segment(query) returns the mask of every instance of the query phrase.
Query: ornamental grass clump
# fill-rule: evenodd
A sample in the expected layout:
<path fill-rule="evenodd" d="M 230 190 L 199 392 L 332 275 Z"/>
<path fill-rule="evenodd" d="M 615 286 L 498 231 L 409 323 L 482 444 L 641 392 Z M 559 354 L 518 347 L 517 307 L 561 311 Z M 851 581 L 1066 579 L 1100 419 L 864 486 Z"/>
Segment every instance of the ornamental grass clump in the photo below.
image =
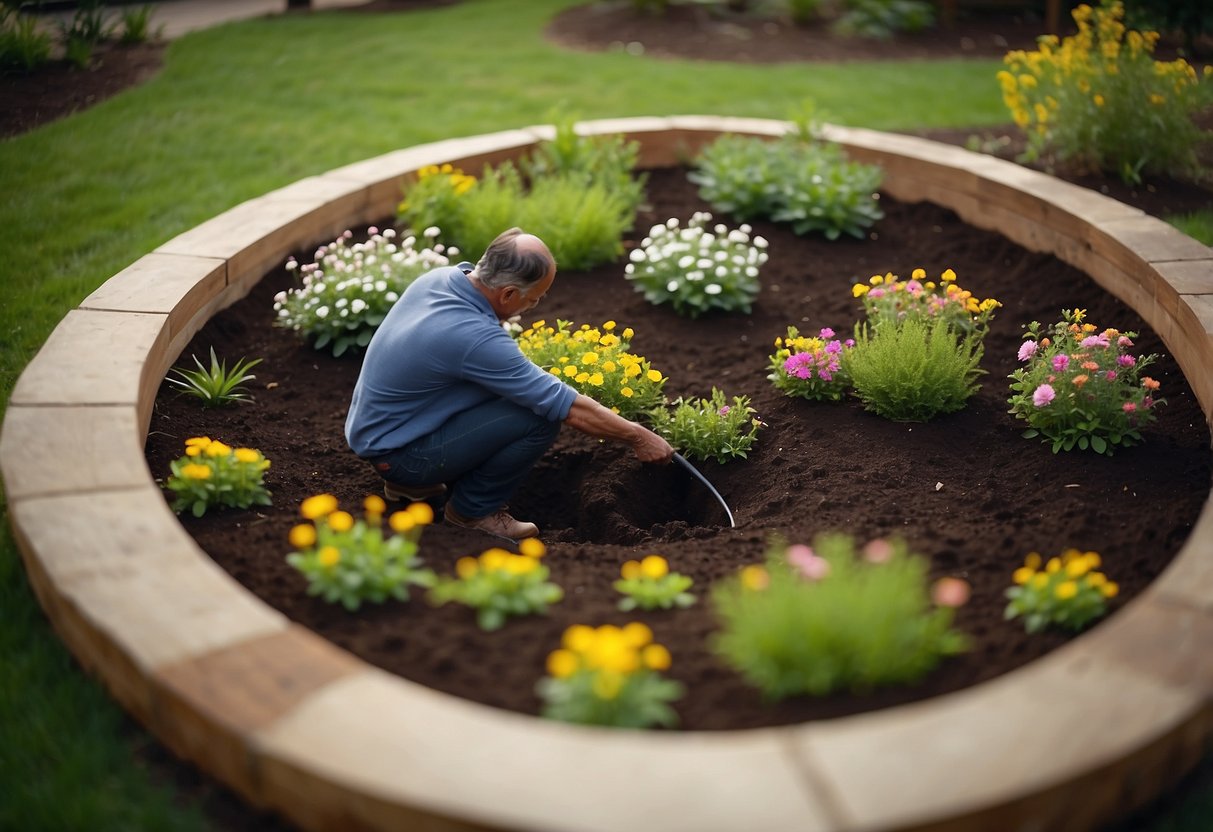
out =
<path fill-rule="evenodd" d="M 899 541 L 873 540 L 856 553 L 854 540 L 845 534 L 820 535 L 812 546 L 796 545 L 769 553 L 765 565 L 751 565 L 713 588 L 712 601 L 722 626 L 712 644 L 722 659 L 771 700 L 802 694 L 821 696 L 837 691 L 865 692 L 881 686 L 918 681 L 944 658 L 967 650 L 967 637 L 952 627 L 954 607 L 967 601 L 968 585 L 956 578 L 941 579 L 933 588 L 927 580 L 928 564 Z"/>
<path fill-rule="evenodd" d="M 1030 323 L 1017 357 L 1026 365 L 1011 373 L 1010 413 L 1030 424 L 1023 437 L 1039 437 L 1056 452 L 1078 448 L 1112 456 L 1116 446 L 1127 446 L 1142 441 L 1140 429 L 1154 421 L 1156 408 L 1166 400 L 1158 397 L 1160 383 L 1141 372 L 1158 358 L 1153 354 L 1136 357 L 1129 352 L 1138 334 L 1109 328 L 1104 330 L 1084 321 L 1085 310 L 1063 310 L 1063 319 L 1046 330 L 1037 322 Z"/>
<path fill-rule="evenodd" d="M 256 449 L 241 447 L 234 449 L 219 441 L 204 436 L 186 439 L 186 455 L 170 463 L 171 474 L 165 486 L 176 495 L 172 508 L 177 514 L 189 508 L 195 517 L 202 517 L 208 509 L 215 507 L 247 509 L 255 505 L 271 505 L 270 492 L 264 487 L 264 474 L 271 462 Z"/>
<path fill-rule="evenodd" d="M 540 319 L 518 334 L 517 341 L 522 352 L 534 363 L 560 378 L 579 392 L 588 395 L 626 418 L 633 419 L 664 403 L 663 387 L 667 379 L 644 358 L 629 351 L 634 332 L 629 326 L 618 331 L 617 322 L 609 321 L 596 328 L 584 323 L 578 327 L 568 321 L 558 321 L 555 328 Z"/>
<path fill-rule="evenodd" d="M 204 407 L 216 407 L 254 400 L 243 385 L 257 377 L 248 370 L 260 363 L 262 359 L 247 361 L 241 357 L 229 371 L 225 360 L 220 362 L 211 346 L 209 368 L 194 356 L 195 370 L 174 368 L 165 381 L 179 389 L 182 393 L 199 399 Z"/>
<path fill-rule="evenodd" d="M 649 419 L 652 429 L 688 458 L 703 460 L 713 459 L 722 464 L 736 458 L 745 458 L 757 439 L 758 430 L 765 425 L 755 414 L 748 396 L 734 396 L 730 404 L 723 392 L 713 387 L 709 398 L 679 398 L 668 407 L 659 407 L 649 412 Z"/>
<path fill-rule="evenodd" d="M 1072 13 L 1079 32 L 1059 40 L 1054 34 L 1040 38 L 1038 51 L 1011 51 L 1003 58 L 1007 68 L 997 74 L 1004 102 L 1028 139 L 1030 160 L 1049 153 L 1078 168 L 1110 172 L 1130 183 L 1139 183 L 1144 172 L 1174 177 L 1200 174 L 1198 147 L 1210 139 L 1192 118 L 1213 103 L 1213 66 L 1200 73 L 1185 60 L 1157 61 L 1152 57 L 1159 33 L 1126 30 L 1121 2 L 1105 3 L 1099 6 L 1079 5 Z"/>
<path fill-rule="evenodd" d="M 842 364 L 843 353 L 855 345 L 854 339 L 838 339 L 833 328 L 821 328 L 817 336 L 802 336 L 797 327 L 788 326 L 786 337 L 777 337 L 774 343 L 777 352 L 769 356 L 769 373 L 767 377 L 774 387 L 789 396 L 819 401 L 829 400 L 839 401 L 850 387 L 850 379 Z"/>
<path fill-rule="evenodd" d="M 863 239 L 870 227 L 883 216 L 877 197 L 883 171 L 877 166 L 847 161 L 839 145 L 820 141 L 806 128 L 773 141 L 756 137 L 724 135 L 702 149 L 687 179 L 698 185 L 700 194 L 717 211 L 743 221 L 763 219 L 790 223 L 796 235 L 819 232 L 832 241 L 844 234 Z"/>
<path fill-rule="evenodd" d="M 1023 565 L 1013 573 L 1014 585 L 1005 592 L 1010 601 L 1004 613 L 1007 620 L 1022 617 L 1027 633 L 1035 633 L 1050 625 L 1077 632 L 1106 613 L 1108 601 L 1119 593 L 1119 586 L 1097 570 L 1101 565 L 1101 558 L 1095 551 L 1084 552 L 1071 548 L 1058 557 L 1052 557 L 1042 566 L 1041 556 L 1034 552 L 1028 554 Z"/>
<path fill-rule="evenodd" d="M 751 238 L 752 229 L 746 224 L 732 230 L 719 223 L 708 229 L 713 216 L 707 212 L 696 212 L 684 228 L 676 217 L 651 228 L 649 234 L 629 256 L 630 261 L 625 267 L 625 277 L 654 305 L 669 303 L 678 314 L 695 318 L 710 310 L 750 312 L 760 289 L 759 270 L 768 259 L 766 239 L 756 235 Z"/>
<path fill-rule="evenodd" d="M 670 704 L 683 696 L 684 686 L 661 675 L 672 663 L 668 649 L 654 641 L 652 631 L 642 623 L 632 622 L 622 627 L 605 625 L 595 628 L 584 625 L 570 626 L 563 635 L 560 648 L 549 654 L 546 665 L 548 675 L 537 682 L 536 692 L 543 701 L 542 717 L 578 724 L 640 729 L 656 726 L 671 727 L 677 724 L 677 715 Z"/>
<path fill-rule="evenodd" d="M 458 249 L 445 247 L 434 241 L 440 233 L 438 227 L 426 229 L 422 238 L 407 234 L 402 240 L 394 229 L 380 230 L 372 225 L 365 242 L 351 243 L 352 233 L 349 229 L 334 241 L 317 249 L 314 262 L 301 265 L 292 257 L 286 263 L 286 270 L 299 273 L 300 286 L 279 293 L 274 297 L 275 325 L 301 333 L 318 349 L 329 348 L 334 356 L 340 356 L 350 349 L 365 347 L 391 307 L 407 287 L 420 275 L 434 268 L 450 265 L 450 258 L 458 255 Z"/>
<path fill-rule="evenodd" d="M 621 578 L 613 583 L 614 588 L 625 596 L 617 604 L 621 611 L 689 608 L 696 600 L 695 596 L 687 591 L 693 584 L 693 578 L 670 570 L 668 562 L 661 555 L 651 554 L 638 561 L 632 560 L 626 561 L 621 568 Z"/>
<path fill-rule="evenodd" d="M 328 493 L 307 498 L 301 505 L 300 515 L 309 522 L 297 524 L 289 532 L 289 541 L 295 550 L 286 556 L 286 561 L 308 579 L 307 595 L 320 597 L 330 603 L 340 602 L 347 610 L 356 611 L 364 601 L 382 603 L 390 598 L 408 602 L 410 585 L 431 587 L 436 579 L 432 571 L 422 568 L 418 552 L 422 529 L 433 522 L 433 511 L 428 504 L 419 502 L 391 514 L 387 522 L 392 534 L 385 536 L 382 525 L 386 505 L 382 497 L 370 496 L 364 502 L 364 519 L 356 519 L 349 513 L 339 509 L 337 498 Z"/>
<path fill-rule="evenodd" d="M 529 538 L 518 542 L 519 555 L 497 547 L 484 551 L 478 558 L 464 557 L 455 562 L 456 576 L 452 578 L 439 578 L 429 592 L 430 602 L 439 605 L 454 601 L 476 609 L 478 626 L 484 631 L 493 631 L 502 627 L 508 617 L 545 613 L 549 605 L 559 602 L 564 594 L 559 586 L 548 581 L 550 570 L 540 562 L 547 550 L 538 539 Z"/>

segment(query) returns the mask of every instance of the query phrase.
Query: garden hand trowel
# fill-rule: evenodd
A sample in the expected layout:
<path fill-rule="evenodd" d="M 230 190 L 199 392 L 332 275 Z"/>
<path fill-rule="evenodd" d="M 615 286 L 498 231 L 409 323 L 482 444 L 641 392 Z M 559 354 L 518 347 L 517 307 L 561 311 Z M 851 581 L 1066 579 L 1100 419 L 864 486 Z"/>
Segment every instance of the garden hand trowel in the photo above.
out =
<path fill-rule="evenodd" d="M 673 460 L 683 467 L 706 487 L 716 499 L 724 510 L 729 521 L 730 528 L 735 528 L 735 524 L 733 516 L 727 504 L 715 487 L 695 468 L 683 457 L 679 453 L 674 453 Z"/>

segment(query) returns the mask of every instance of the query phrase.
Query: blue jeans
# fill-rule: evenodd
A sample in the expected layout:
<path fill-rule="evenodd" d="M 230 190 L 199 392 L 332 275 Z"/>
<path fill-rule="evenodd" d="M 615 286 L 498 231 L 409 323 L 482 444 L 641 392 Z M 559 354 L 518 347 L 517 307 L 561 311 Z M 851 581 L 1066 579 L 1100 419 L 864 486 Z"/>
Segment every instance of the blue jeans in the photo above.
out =
<path fill-rule="evenodd" d="M 518 486 L 559 435 L 561 423 L 549 421 L 518 405 L 497 399 L 459 413 L 433 433 L 418 439 L 398 450 L 369 460 L 384 479 L 402 485 L 451 484 L 450 500 L 455 511 L 466 517 L 477 518 L 492 514 L 506 504 Z"/>

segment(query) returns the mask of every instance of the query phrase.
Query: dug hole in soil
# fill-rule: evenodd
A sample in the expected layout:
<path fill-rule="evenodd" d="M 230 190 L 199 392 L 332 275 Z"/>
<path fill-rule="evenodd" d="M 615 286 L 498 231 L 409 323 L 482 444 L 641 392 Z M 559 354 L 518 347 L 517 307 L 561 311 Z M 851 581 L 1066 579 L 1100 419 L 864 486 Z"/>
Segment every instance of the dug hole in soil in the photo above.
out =
<path fill-rule="evenodd" d="M 274 505 L 254 511 L 219 510 L 180 522 L 210 556 L 263 601 L 371 664 L 449 694 L 527 714 L 539 713 L 534 686 L 566 626 L 644 621 L 674 656 L 668 675 L 684 683 L 687 693 L 675 706 L 683 729 L 718 730 L 799 723 L 893 706 L 960 689 L 998 676 L 1045 654 L 1071 637 L 1061 632 L 1026 636 L 1021 622 L 1002 620 L 1011 573 L 1031 550 L 1051 556 L 1071 547 L 1100 552 L 1107 575 L 1122 587 L 1110 615 L 1127 603 L 1164 569 L 1186 539 L 1210 491 L 1210 439 L 1203 414 L 1173 358 L 1138 316 L 1080 272 L 1050 255 L 1029 252 L 998 235 L 968 226 L 945 208 L 881 198 L 885 216 L 864 240 L 795 236 L 785 225 L 753 224 L 771 244 L 753 314 L 713 313 L 691 321 L 647 302 L 622 275 L 626 259 L 585 272 L 563 272 L 531 319 L 634 327 L 632 348 L 668 376 L 667 396 L 707 396 L 714 385 L 731 396 L 746 395 L 765 425 L 748 460 L 696 463 L 731 506 L 738 526 L 732 530 L 708 491 L 675 466 L 642 465 L 618 444 L 602 443 L 566 428 L 511 502 L 514 515 L 537 523 L 549 551 L 545 561 L 566 596 L 545 615 L 512 619 L 497 633 L 478 630 L 473 610 L 456 604 L 433 608 L 415 587 L 409 603 L 366 604 L 355 614 L 307 595 L 305 578 L 286 563 L 287 537 L 303 498 L 328 491 L 356 515 L 365 496 L 380 492 L 378 477 L 345 444 L 342 428 L 361 357 L 315 351 L 295 334 L 273 326 L 273 294 L 293 285 L 285 268 L 267 275 L 246 298 L 213 318 L 182 353 L 178 367 L 215 352 L 228 361 L 259 358 L 252 404 L 209 410 L 162 384 L 145 450 L 152 474 L 162 481 L 192 435 L 260 449 L 273 463 L 266 477 Z M 707 596 L 712 584 L 763 558 L 773 539 L 807 543 L 827 530 L 850 533 L 859 540 L 898 536 L 931 561 L 930 575 L 964 577 L 974 590 L 955 622 L 972 640 L 970 652 L 944 661 L 918 684 L 769 703 L 715 656 L 710 645 L 718 625 Z M 964 289 L 1002 302 L 985 343 L 982 386 L 963 411 L 922 423 L 895 423 L 866 412 L 857 400 L 815 403 L 783 396 L 766 381 L 768 357 L 789 323 L 809 332 L 825 326 L 847 333 L 861 315 L 851 284 L 888 271 L 906 277 L 918 266 L 934 277 L 952 267 Z M 1084 308 L 1095 325 L 1139 332 L 1135 354 L 1161 354 L 1150 372 L 1167 400 L 1140 445 L 1104 457 L 1087 452 L 1054 454 L 1007 413 L 1008 381 L 1026 322 L 1052 323 L 1070 307 Z M 623 562 L 655 551 L 692 579 L 699 601 L 686 611 L 619 613 L 613 583 Z M 648 170 L 648 202 L 624 243 L 632 249 L 656 222 L 708 209 L 680 168 Z M 420 546 L 425 565 L 449 575 L 457 559 L 496 545 L 492 537 L 439 523 L 425 530 Z"/>

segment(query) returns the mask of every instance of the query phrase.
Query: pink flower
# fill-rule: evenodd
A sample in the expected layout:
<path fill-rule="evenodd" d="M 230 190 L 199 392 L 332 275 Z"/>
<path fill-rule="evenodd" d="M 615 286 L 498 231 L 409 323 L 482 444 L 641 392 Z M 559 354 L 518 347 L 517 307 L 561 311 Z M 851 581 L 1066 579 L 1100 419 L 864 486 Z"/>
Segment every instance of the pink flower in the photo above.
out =
<path fill-rule="evenodd" d="M 1109 381 L 1114 381 L 1116 378 L 1116 372 L 1113 370 L 1108 370 L 1105 374 L 1105 379 Z"/>
<path fill-rule="evenodd" d="M 1018 360 L 1022 362 L 1030 359 L 1036 352 L 1038 346 L 1036 341 L 1030 340 L 1026 340 L 1020 347 L 1018 351 Z"/>
<path fill-rule="evenodd" d="M 1109 341 L 1106 334 L 1102 333 L 1101 334 L 1088 336 L 1080 342 L 1080 346 L 1085 349 L 1097 347 L 1104 348 L 1109 347 Z"/>
<path fill-rule="evenodd" d="M 830 564 L 824 559 L 816 555 L 811 547 L 801 544 L 797 544 L 790 547 L 787 551 L 787 560 L 802 576 L 810 581 L 815 582 L 822 580 L 829 574 Z"/>
<path fill-rule="evenodd" d="M 1053 357 L 1052 364 L 1054 371 L 1061 372 L 1065 371 L 1068 366 L 1070 360 L 1067 354 L 1058 354 Z"/>
<path fill-rule="evenodd" d="M 1049 384 L 1042 384 L 1033 392 L 1033 404 L 1037 407 L 1044 407 L 1051 403 L 1055 397 L 1055 391 Z"/>
<path fill-rule="evenodd" d="M 718 415 L 722 416 L 727 416 L 731 409 L 727 404 L 718 409 Z"/>
<path fill-rule="evenodd" d="M 811 378 L 814 361 L 812 354 L 805 352 L 791 354 L 785 361 L 783 366 L 786 373 L 797 378 L 804 379 Z"/>
<path fill-rule="evenodd" d="M 1123 335 L 1118 338 L 1118 345 L 1122 347 L 1129 347 L 1133 346 L 1133 341 L 1126 336 Z"/>
<path fill-rule="evenodd" d="M 1131 367 L 1135 365 L 1136 361 L 1134 356 L 1125 354 L 1118 356 L 1117 361 L 1118 365 L 1122 367 Z"/>
<path fill-rule="evenodd" d="M 1122 406 L 1123 411 L 1126 413 L 1132 413 L 1136 411 L 1136 407 L 1135 403 L 1131 402 L 1125 402 Z"/>
<path fill-rule="evenodd" d="M 938 606 L 959 607 L 967 603 L 971 595 L 970 585 L 962 579 L 950 577 L 945 577 L 938 580 L 934 585 L 932 591 L 932 599 Z"/>
<path fill-rule="evenodd" d="M 882 288 L 876 288 L 871 290 L 867 293 L 867 297 L 872 298 L 878 299 L 884 296 L 885 292 Z"/>
<path fill-rule="evenodd" d="M 819 337 L 823 339 L 830 339 L 834 337 L 835 331 L 827 327 L 820 330 Z"/>
<path fill-rule="evenodd" d="M 893 553 L 893 546 L 886 540 L 882 538 L 878 538 L 871 541 L 866 544 L 863 549 L 863 556 L 865 560 L 871 563 L 878 564 L 887 562 L 891 557 Z"/>

